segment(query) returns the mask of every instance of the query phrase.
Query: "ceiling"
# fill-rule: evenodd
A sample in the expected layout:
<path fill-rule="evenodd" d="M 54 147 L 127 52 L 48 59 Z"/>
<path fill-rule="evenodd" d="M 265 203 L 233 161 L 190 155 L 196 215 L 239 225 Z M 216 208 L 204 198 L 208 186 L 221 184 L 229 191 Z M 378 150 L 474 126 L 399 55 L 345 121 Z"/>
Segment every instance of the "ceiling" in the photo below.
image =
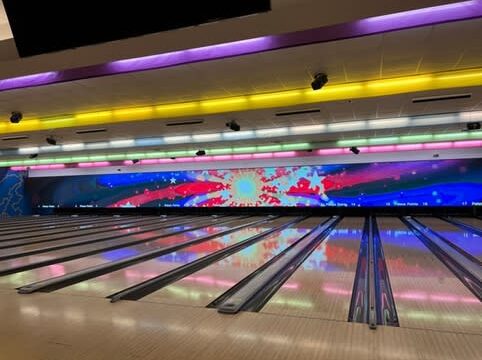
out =
<path fill-rule="evenodd" d="M 455 2 L 454 0 L 385 0 L 381 2 L 377 0 L 365 0 L 361 3 L 350 0 L 271 0 L 272 6 L 272 11 L 260 14 L 204 24 L 200 26 L 189 27 L 121 40 L 26 58 L 19 59 L 12 39 L 0 41 L 0 78 L 6 78 L 48 71 L 52 71 L 109 62 L 115 60 L 124 59 L 198 47 L 213 44 L 217 44 L 267 35 L 286 33 L 330 25 L 350 22 L 359 19 Z"/>
<path fill-rule="evenodd" d="M 156 70 L 95 78 L 45 86 L 0 92 L 0 114 L 8 114 L 14 110 L 21 110 L 26 118 L 49 116 L 116 108 L 188 101 L 309 87 L 313 74 L 322 71 L 327 73 L 331 84 L 386 78 L 478 67 L 482 67 L 482 44 L 479 37 L 482 32 L 482 19 L 474 19 L 363 37 L 198 63 Z M 356 120 L 482 110 L 482 87 L 474 87 L 386 96 L 375 98 L 338 101 L 287 108 L 279 108 L 223 114 L 203 117 L 203 124 L 167 128 L 165 119 L 148 121 L 105 125 L 107 132 L 87 135 L 77 135 L 74 128 L 28 134 L 28 139 L 16 141 L 0 141 L 0 149 L 22 146 L 45 145 L 46 135 L 54 135 L 63 143 L 89 142 L 115 139 L 225 131 L 225 120 L 236 119 L 243 129 L 269 128 Z M 471 94 L 471 98 L 454 100 L 413 104 L 411 98 L 447 94 Z M 275 112 L 310 108 L 320 109 L 320 113 L 277 117 Z M 401 129 L 348 134 L 352 136 L 367 136 L 410 133 L 412 129 Z M 304 136 L 297 139 L 305 141 L 333 141 L 348 135 L 326 135 L 320 136 Z M 439 131 L 458 130 L 460 124 L 435 127 Z M 283 140 L 265 139 L 254 143 L 263 143 Z M 8 121 L 8 116 L 0 121 Z"/>
<path fill-rule="evenodd" d="M 7 17 L 5 13 L 4 6 L 2 1 L 0 1 L 0 41 L 3 40 L 12 38 L 12 34 L 10 28 Z"/>

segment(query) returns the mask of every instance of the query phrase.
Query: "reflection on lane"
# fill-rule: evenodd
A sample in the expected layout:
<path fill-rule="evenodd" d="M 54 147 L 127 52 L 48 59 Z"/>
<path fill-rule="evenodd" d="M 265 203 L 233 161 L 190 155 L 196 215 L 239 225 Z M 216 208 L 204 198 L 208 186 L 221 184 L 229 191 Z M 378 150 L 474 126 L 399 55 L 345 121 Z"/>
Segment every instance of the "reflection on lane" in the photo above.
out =
<path fill-rule="evenodd" d="M 259 226 L 251 226 L 233 233 L 207 241 L 197 245 L 187 247 L 179 251 L 165 255 L 92 279 L 68 287 L 58 291 L 66 293 L 76 293 L 80 292 L 84 295 L 100 296 L 104 297 L 140 282 L 152 278 L 179 266 L 197 259 L 208 254 L 226 247 L 256 234 L 269 226 L 276 226 L 277 222 L 274 221 L 269 224 L 263 224 Z M 202 236 L 207 234 L 198 233 L 197 236 Z"/>
<path fill-rule="evenodd" d="M 285 249 L 302 236 L 310 231 L 311 228 L 323 220 L 319 218 L 311 218 L 298 224 L 294 227 L 285 229 L 266 238 L 259 242 L 178 281 L 143 298 L 141 301 L 147 301 L 196 306 L 206 306 L 216 298 L 245 277 Z M 297 285 L 289 282 L 284 285 L 287 287 L 295 287 Z"/>
<path fill-rule="evenodd" d="M 421 217 L 416 219 L 443 237 L 456 245 L 468 253 L 480 260 L 482 260 L 482 238 L 479 236 L 467 230 L 463 230 L 458 227 L 447 222 L 436 218 L 427 218 Z"/>
<path fill-rule="evenodd" d="M 294 285 L 282 287 L 268 302 L 260 312 L 298 315 L 345 321 L 347 319 L 350 303 L 364 221 L 364 218 L 345 218 L 303 263 L 289 279 L 288 284 Z"/>
<path fill-rule="evenodd" d="M 423 244 L 416 236 L 411 233 L 399 219 L 391 218 L 378 218 L 378 222 L 394 297 L 401 327 L 412 327 L 443 330 L 480 333 L 482 329 L 481 304 L 472 294 Z"/>
<path fill-rule="evenodd" d="M 212 225 L 201 229 L 159 239 L 150 241 L 136 245 L 103 252 L 98 254 L 88 256 L 78 259 L 39 268 L 11 275 L 0 277 L 0 287 L 15 288 L 30 283 L 66 274 L 110 261 L 118 260 L 145 252 L 194 239 L 195 237 L 204 236 L 228 229 L 228 225 Z M 2 267 L 1 263 L 7 263 L 7 266 L 17 266 L 67 255 L 78 252 L 89 250 L 95 247 L 100 247 L 117 243 L 122 240 L 115 240 L 102 242 L 97 245 L 93 244 L 75 248 L 71 250 L 67 249 L 11 260 L 7 262 L 0 262 L 0 267 Z M 160 234 L 188 229 L 192 226 L 176 226 L 162 231 L 134 234 L 129 237 L 130 240 L 142 240 Z M 242 220 L 232 223 L 232 227 L 255 220 L 259 218 L 252 218 L 248 220 Z"/>
<path fill-rule="evenodd" d="M 455 219 L 466 224 L 477 228 L 482 229 L 482 219 L 477 218 L 473 217 L 456 217 Z"/>

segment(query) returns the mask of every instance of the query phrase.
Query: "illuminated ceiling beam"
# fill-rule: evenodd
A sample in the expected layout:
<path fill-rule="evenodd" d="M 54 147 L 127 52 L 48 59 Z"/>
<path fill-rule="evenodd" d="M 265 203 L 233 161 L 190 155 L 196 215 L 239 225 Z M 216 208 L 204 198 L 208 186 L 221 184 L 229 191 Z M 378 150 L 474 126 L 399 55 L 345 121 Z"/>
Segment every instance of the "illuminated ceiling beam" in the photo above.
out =
<path fill-rule="evenodd" d="M 281 91 L 269 93 L 255 94 L 180 103 L 154 105 L 76 114 L 46 118 L 26 119 L 17 124 L 5 123 L 0 123 L 0 134 L 16 133 L 46 130 L 107 124 L 115 124 L 123 122 L 142 121 L 156 119 L 170 119 L 182 117 L 211 115 L 234 112 L 293 106 L 351 99 L 370 98 L 422 91 L 429 91 L 463 87 L 482 86 L 482 68 L 476 68 L 467 70 L 451 71 L 386 79 L 331 85 L 325 86 L 320 90 L 304 89 Z"/>
<path fill-rule="evenodd" d="M 482 17 L 482 0 L 472 0 L 406 11 L 363 19 L 345 23 L 283 34 L 266 36 L 166 53 L 122 60 L 89 66 L 58 71 L 47 72 L 0 80 L 0 91 L 52 84 L 90 78 L 171 67 L 186 64 L 264 52 L 312 44 L 341 40 L 406 29 Z"/>

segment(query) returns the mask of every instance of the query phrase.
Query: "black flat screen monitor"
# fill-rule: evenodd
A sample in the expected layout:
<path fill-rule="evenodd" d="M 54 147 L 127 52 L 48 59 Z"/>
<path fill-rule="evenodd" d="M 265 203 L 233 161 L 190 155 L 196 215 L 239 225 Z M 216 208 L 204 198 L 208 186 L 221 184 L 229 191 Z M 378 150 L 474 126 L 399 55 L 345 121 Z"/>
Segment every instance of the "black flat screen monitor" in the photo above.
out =
<path fill-rule="evenodd" d="M 271 10 L 270 0 L 179 0 L 175 1 L 161 0 L 140 0 L 134 1 L 106 0 L 3 0 L 6 11 L 20 57 L 24 57 L 100 43 L 201 24 L 225 19 L 239 17 Z"/>

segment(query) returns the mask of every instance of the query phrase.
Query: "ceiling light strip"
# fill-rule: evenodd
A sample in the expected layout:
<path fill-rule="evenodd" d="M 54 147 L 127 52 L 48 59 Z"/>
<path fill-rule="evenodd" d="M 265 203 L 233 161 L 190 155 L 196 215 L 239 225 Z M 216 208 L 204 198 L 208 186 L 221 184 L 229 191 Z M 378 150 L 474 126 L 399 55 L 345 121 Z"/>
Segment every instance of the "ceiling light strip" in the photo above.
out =
<path fill-rule="evenodd" d="M 320 92 L 309 89 L 281 91 L 267 94 L 255 94 L 219 99 L 205 100 L 175 104 L 170 104 L 117 110 L 78 114 L 56 118 L 26 119 L 19 123 L 15 124 L 5 122 L 0 124 L 0 133 L 5 134 L 63 128 L 89 126 L 113 123 L 139 121 L 156 119 L 170 119 L 181 117 L 210 115 L 223 113 L 284 107 L 349 99 L 368 98 L 414 92 L 477 86 L 482 85 L 482 68 L 443 72 L 438 73 L 368 81 L 355 83 L 332 85 L 326 86 Z"/>
<path fill-rule="evenodd" d="M 482 131 L 466 131 L 462 132 L 452 132 L 433 134 L 422 134 L 398 136 L 365 138 L 361 138 L 341 140 L 337 141 L 336 145 L 340 147 L 358 146 L 382 144 L 396 144 L 415 143 L 423 141 L 428 143 L 432 142 L 466 140 L 473 140 L 482 139 Z"/>
<path fill-rule="evenodd" d="M 309 125 L 267 129 L 249 130 L 234 132 L 226 132 L 188 135 L 122 140 L 117 140 L 109 142 L 96 142 L 84 144 L 69 144 L 61 146 L 62 151 L 96 150 L 116 148 L 142 147 L 181 144 L 201 143 L 205 142 L 242 140 L 275 137 L 303 135 L 321 135 L 325 133 L 338 133 L 363 130 L 392 129 L 411 127 L 416 127 L 482 121 L 482 111 L 467 112 L 437 115 L 433 115 L 353 121 L 328 124 Z M 47 146 L 43 147 L 26 147 L 13 151 L 6 150 L 5 154 L 28 154 L 59 151 L 60 147 Z M 454 135 L 450 138 L 450 134 L 444 135 L 439 135 L 450 140 L 467 139 L 466 135 Z M 413 142 L 431 140 L 430 136 L 420 135 L 423 137 L 414 138 Z M 356 139 L 352 145 L 361 145 Z M 347 144 L 351 141 L 346 139 Z"/>
<path fill-rule="evenodd" d="M 170 156 L 175 152 L 166 152 L 164 158 L 140 158 L 140 164 L 146 165 L 181 162 L 200 162 L 234 160 L 247 160 L 254 159 L 269 158 L 317 156 L 353 155 L 347 147 L 319 149 L 315 151 L 306 152 L 301 149 L 297 150 L 285 151 L 282 146 L 276 148 L 274 144 L 271 149 L 258 147 L 259 152 L 238 154 L 231 148 L 224 149 L 227 153 L 216 155 L 211 151 L 207 150 L 207 156 L 197 157 L 189 156 L 193 151 L 177 151 L 179 157 Z M 388 145 L 359 147 L 360 153 L 375 153 L 426 150 L 438 150 L 482 147 L 482 140 L 473 140 L 471 141 L 461 141 L 413 144 Z M 41 164 L 36 159 L 4 161 L 0 161 L 0 167 L 10 166 L 12 170 L 26 170 L 28 167 L 32 169 L 50 169 L 61 168 L 69 166 L 74 166 L 73 158 L 57 158 L 51 159 L 51 164 Z M 109 161 L 105 161 L 108 155 L 103 155 L 99 156 L 92 156 L 82 159 L 93 161 L 78 162 L 76 167 L 98 167 L 116 165 L 115 163 Z M 122 164 L 127 165 L 133 165 L 132 154 L 129 155 L 125 154 Z M 304 150 L 310 150 L 306 146 Z M 148 154 L 136 154 L 146 156 Z M 123 160 L 119 157 L 118 161 Z"/>
<path fill-rule="evenodd" d="M 0 80 L 0 91 L 59 83 L 88 78 L 171 67 L 185 64 L 251 54 L 311 44 L 352 38 L 417 27 L 476 18 L 482 16 L 482 0 L 472 0 L 401 12 L 312 29 L 301 31 L 260 37 L 171 52 L 128 59 L 95 65 L 52 72 L 48 72 Z"/>

